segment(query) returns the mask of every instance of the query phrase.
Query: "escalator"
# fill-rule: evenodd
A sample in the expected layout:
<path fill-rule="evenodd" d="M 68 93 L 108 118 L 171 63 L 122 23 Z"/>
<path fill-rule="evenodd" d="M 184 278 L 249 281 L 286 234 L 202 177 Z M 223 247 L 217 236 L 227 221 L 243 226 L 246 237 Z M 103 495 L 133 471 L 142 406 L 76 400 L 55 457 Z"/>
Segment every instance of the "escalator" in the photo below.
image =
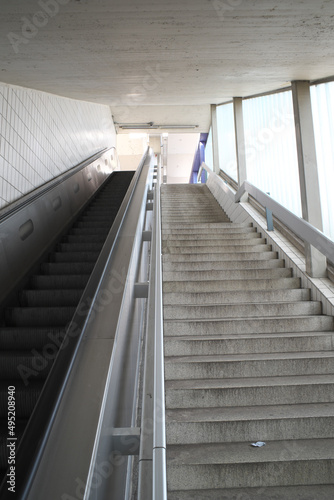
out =
<path fill-rule="evenodd" d="M 102 186 L 92 200 L 84 209 L 74 222 L 69 230 L 51 250 L 46 261 L 41 263 L 38 270 L 29 279 L 25 287 L 17 293 L 14 301 L 4 309 L 0 325 L 0 409 L 1 413 L 0 440 L 0 466 L 1 480 L 5 477 L 8 464 L 8 387 L 15 387 L 16 417 L 15 433 L 18 445 L 41 392 L 65 334 L 68 325 L 71 320 L 111 227 L 133 177 L 133 172 L 113 172 Z"/>

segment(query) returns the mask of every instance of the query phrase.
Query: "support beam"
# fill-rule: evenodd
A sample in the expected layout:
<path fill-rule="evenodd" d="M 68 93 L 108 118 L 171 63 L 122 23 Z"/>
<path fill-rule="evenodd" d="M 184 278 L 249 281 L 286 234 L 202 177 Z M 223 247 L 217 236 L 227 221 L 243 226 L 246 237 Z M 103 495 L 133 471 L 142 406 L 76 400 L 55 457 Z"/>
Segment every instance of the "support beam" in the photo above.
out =
<path fill-rule="evenodd" d="M 242 101 L 242 97 L 234 97 L 233 100 L 234 120 L 235 128 L 236 152 L 237 162 L 238 182 L 239 188 L 246 179 L 247 181 L 246 158 L 246 149 L 245 144 L 244 125 L 243 116 Z M 248 195 L 244 194 L 240 201 L 245 203 L 248 199 Z"/>
<path fill-rule="evenodd" d="M 292 84 L 292 90 L 297 149 L 299 171 L 302 211 L 303 218 L 321 231 L 323 230 L 322 221 L 321 204 L 315 142 L 312 113 L 310 90 L 310 85 L 308 81 L 294 81 Z M 327 273 L 326 259 L 319 251 L 309 244 L 305 244 L 306 262 L 306 271 L 312 277 L 324 277 Z"/>
<path fill-rule="evenodd" d="M 213 169 L 216 174 L 219 174 L 220 169 L 219 164 L 219 152 L 218 135 L 217 114 L 217 106 L 215 105 L 211 105 L 211 116 L 212 138 L 213 160 Z"/>

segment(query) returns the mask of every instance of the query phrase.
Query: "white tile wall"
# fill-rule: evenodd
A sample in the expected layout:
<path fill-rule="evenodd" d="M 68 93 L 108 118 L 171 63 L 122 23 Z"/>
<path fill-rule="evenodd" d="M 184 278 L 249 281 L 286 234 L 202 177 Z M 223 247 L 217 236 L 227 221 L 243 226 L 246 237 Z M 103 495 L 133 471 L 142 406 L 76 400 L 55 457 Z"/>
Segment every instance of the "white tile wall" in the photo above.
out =
<path fill-rule="evenodd" d="M 76 165 L 105 147 L 116 146 L 116 134 L 109 106 L 107 106 L 69 99 L 33 90 L 8 85 L 0 83 L 0 209 L 56 176 Z"/>

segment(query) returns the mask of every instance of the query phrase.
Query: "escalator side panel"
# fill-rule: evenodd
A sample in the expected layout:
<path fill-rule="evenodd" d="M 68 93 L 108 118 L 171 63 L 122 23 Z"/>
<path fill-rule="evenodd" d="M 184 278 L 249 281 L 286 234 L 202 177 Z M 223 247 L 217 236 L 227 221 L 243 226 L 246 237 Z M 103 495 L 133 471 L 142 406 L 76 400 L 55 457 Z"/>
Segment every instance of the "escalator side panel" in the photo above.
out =
<path fill-rule="evenodd" d="M 0 218 L 0 304 L 20 282 L 26 274 L 26 270 L 31 268 L 41 257 L 53 241 L 56 241 L 59 236 L 67 227 L 109 175 L 106 170 L 100 168 L 100 164 L 104 157 L 91 163 L 48 190 L 41 196 L 33 196 L 30 202 L 26 202 L 23 207 L 19 208 L 9 215 Z"/>

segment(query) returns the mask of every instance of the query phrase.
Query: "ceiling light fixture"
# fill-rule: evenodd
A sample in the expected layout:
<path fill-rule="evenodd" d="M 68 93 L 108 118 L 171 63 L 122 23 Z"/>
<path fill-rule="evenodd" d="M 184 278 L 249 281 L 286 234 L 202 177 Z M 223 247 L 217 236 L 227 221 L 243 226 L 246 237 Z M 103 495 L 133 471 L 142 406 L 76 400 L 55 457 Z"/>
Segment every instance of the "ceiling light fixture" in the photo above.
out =
<path fill-rule="evenodd" d="M 122 129 L 126 130 L 133 129 L 194 129 L 199 127 L 199 125 L 185 125 L 169 124 L 163 125 L 161 124 L 157 125 L 153 123 L 155 122 L 141 123 L 119 123 L 115 122 L 115 125 Z"/>

